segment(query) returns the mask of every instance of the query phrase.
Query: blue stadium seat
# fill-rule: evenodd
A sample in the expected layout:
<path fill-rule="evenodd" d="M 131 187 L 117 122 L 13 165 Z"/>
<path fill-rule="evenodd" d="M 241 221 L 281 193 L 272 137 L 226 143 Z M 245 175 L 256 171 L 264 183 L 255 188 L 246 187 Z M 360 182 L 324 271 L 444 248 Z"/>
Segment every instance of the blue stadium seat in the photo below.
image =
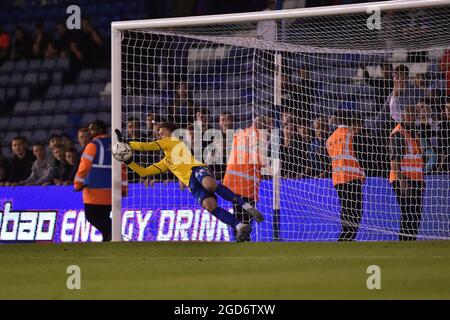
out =
<path fill-rule="evenodd" d="M 39 71 L 41 67 L 42 63 L 42 60 L 34 59 L 29 62 L 27 70 L 30 71 Z"/>
<path fill-rule="evenodd" d="M 18 130 L 20 130 L 23 126 L 25 119 L 26 118 L 22 117 L 15 116 L 10 118 L 9 129 Z"/>
<path fill-rule="evenodd" d="M 42 112 L 42 101 L 40 100 L 34 100 L 32 101 L 31 101 L 28 107 L 28 114 L 32 115 L 39 114 Z"/>
<path fill-rule="evenodd" d="M 71 127 L 74 125 L 67 122 L 67 115 L 63 114 L 59 114 L 59 115 L 54 116 L 52 123 L 52 127 L 55 128 L 66 128 Z"/>
<path fill-rule="evenodd" d="M 57 101 L 56 110 L 55 108 L 55 113 L 66 113 L 71 112 L 71 100 L 69 99 L 62 99 Z"/>
<path fill-rule="evenodd" d="M 77 98 L 71 100 L 71 106 L 70 108 L 72 112 L 80 113 L 84 111 L 86 108 L 86 99 L 84 98 Z"/>
<path fill-rule="evenodd" d="M 31 86 L 23 86 L 19 88 L 18 94 L 18 98 L 21 100 L 26 100 L 26 101 L 30 100 L 31 96 Z"/>
<path fill-rule="evenodd" d="M 54 69 L 56 63 L 56 59 L 48 59 L 44 60 L 41 66 L 42 71 L 50 71 Z"/>
<path fill-rule="evenodd" d="M 90 88 L 89 84 L 85 83 L 81 83 L 75 86 L 74 97 L 85 97 L 89 95 L 89 92 Z"/>
<path fill-rule="evenodd" d="M 104 121 L 108 126 L 111 125 L 111 113 L 105 112 L 101 112 L 97 114 L 97 119 L 100 120 Z"/>
<path fill-rule="evenodd" d="M 12 74 L 9 80 L 9 86 L 20 86 L 23 82 L 23 74 L 21 73 L 16 73 Z"/>
<path fill-rule="evenodd" d="M 42 87 L 44 87 L 48 85 L 49 83 L 49 74 L 46 72 L 39 72 L 38 75 L 38 85 Z"/>
<path fill-rule="evenodd" d="M 47 143 L 46 142 L 49 136 L 46 130 L 40 129 L 33 132 L 33 140 L 37 142 Z"/>
<path fill-rule="evenodd" d="M 29 72 L 31 73 L 26 73 L 23 79 L 23 82 L 26 83 L 27 83 L 33 86 L 37 86 L 38 82 L 38 73 L 34 72 Z"/>
<path fill-rule="evenodd" d="M 5 61 L 1 67 L 0 69 L 0 73 L 4 74 L 11 73 L 14 69 L 15 63 L 12 61 Z"/>
<path fill-rule="evenodd" d="M 4 87 L 8 86 L 9 82 L 9 78 L 10 78 L 9 74 L 2 74 L 4 75 L 0 75 L 0 87 Z"/>
<path fill-rule="evenodd" d="M 82 117 L 80 123 L 82 126 L 86 126 L 86 128 L 89 124 L 90 123 L 96 120 L 97 116 L 95 113 L 84 113 Z"/>
<path fill-rule="evenodd" d="M 9 117 L 3 117 L 5 116 L 1 117 L 0 118 L 0 128 L 1 130 L 5 129 L 9 125 L 10 121 Z"/>
<path fill-rule="evenodd" d="M 56 60 L 55 67 L 53 67 L 57 70 L 68 70 L 70 65 L 70 62 L 68 58 L 59 58 Z"/>
<path fill-rule="evenodd" d="M 111 97 L 107 96 L 109 97 L 102 97 L 100 100 L 100 109 L 103 111 L 107 111 L 111 112 Z"/>
<path fill-rule="evenodd" d="M 41 115 L 40 117 L 39 115 L 39 120 L 37 125 L 36 128 L 42 129 L 46 129 L 52 126 L 53 116 L 51 115 Z"/>
<path fill-rule="evenodd" d="M 15 100 L 17 96 L 17 92 L 16 88 L 8 88 L 6 89 L 5 100 L 9 100 L 10 101 Z"/>
<path fill-rule="evenodd" d="M 52 80 L 51 81 L 53 85 L 62 85 L 64 81 L 64 73 L 65 72 L 61 71 L 56 70 L 58 71 L 53 71 L 51 76 Z"/>
<path fill-rule="evenodd" d="M 90 97 L 86 99 L 85 111 L 86 110 L 90 112 L 97 111 L 99 107 L 100 103 L 100 99 L 97 97 Z"/>
<path fill-rule="evenodd" d="M 76 82 L 79 83 L 88 83 L 92 82 L 93 75 L 94 71 L 93 69 L 82 69 L 80 73 L 78 78 Z"/>
<path fill-rule="evenodd" d="M 16 115 L 19 115 L 28 114 L 28 103 L 23 101 L 18 101 L 14 107 L 14 112 L 12 112 Z"/>
<path fill-rule="evenodd" d="M 14 71 L 17 72 L 25 72 L 27 70 L 28 62 L 27 60 L 20 60 L 15 62 Z"/>
<path fill-rule="evenodd" d="M 23 126 L 23 129 L 33 129 L 37 127 L 39 122 L 39 117 L 37 116 L 27 116 L 25 119 Z"/>
<path fill-rule="evenodd" d="M 66 84 L 62 89 L 61 93 L 61 97 L 65 98 L 69 98 L 74 96 L 75 90 L 75 85 L 73 84 Z"/>
<path fill-rule="evenodd" d="M 110 80 L 110 70 L 108 69 L 95 69 L 93 73 L 93 82 L 105 82 Z"/>
<path fill-rule="evenodd" d="M 56 98 L 60 97 L 62 89 L 62 86 L 60 85 L 54 85 L 50 86 L 47 92 L 46 97 L 49 98 Z"/>
<path fill-rule="evenodd" d="M 46 114 L 53 113 L 57 112 L 56 101 L 57 100 L 45 100 L 42 105 L 42 112 Z"/>
<path fill-rule="evenodd" d="M 105 83 L 93 83 L 90 88 L 90 93 L 89 91 L 90 96 L 98 96 L 100 92 L 104 89 L 105 85 Z"/>

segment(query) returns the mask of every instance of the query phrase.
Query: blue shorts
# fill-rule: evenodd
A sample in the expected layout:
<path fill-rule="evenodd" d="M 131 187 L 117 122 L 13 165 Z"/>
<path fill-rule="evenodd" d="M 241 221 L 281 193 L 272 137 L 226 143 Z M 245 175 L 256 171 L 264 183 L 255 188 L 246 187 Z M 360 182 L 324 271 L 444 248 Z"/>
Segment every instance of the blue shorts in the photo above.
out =
<path fill-rule="evenodd" d="M 211 197 L 217 200 L 217 198 L 214 192 L 211 192 L 205 189 L 201 183 L 204 177 L 208 176 L 213 177 L 207 166 L 197 166 L 192 168 L 192 172 L 189 183 L 189 188 L 194 198 L 199 202 L 200 206 L 205 198 Z"/>

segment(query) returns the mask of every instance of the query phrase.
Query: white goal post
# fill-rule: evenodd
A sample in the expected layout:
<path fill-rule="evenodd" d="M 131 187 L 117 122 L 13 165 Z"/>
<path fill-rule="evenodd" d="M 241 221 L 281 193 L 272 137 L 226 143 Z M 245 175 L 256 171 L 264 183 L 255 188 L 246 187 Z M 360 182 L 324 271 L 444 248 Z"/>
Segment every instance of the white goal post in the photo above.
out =
<path fill-rule="evenodd" d="M 283 137 L 283 119 L 289 116 L 300 118 L 292 121 L 295 131 L 297 126 L 304 129 L 308 138 L 307 153 L 314 145 L 314 126 L 330 119 L 344 108 L 357 109 L 357 115 L 364 114 L 365 126 L 370 127 L 379 117 L 378 95 L 389 88 L 375 88 L 368 83 L 380 75 L 380 65 L 392 65 L 409 64 L 411 75 L 429 73 L 431 84 L 446 82 L 440 78 L 440 69 L 432 69 L 445 50 L 450 49 L 449 33 L 441 30 L 443 17 L 448 16 L 450 0 L 410 0 L 375 2 L 359 4 L 207 16 L 113 22 L 111 26 L 112 108 L 112 132 L 116 127 L 126 131 L 126 123 L 151 111 L 162 118 L 170 113 L 171 96 L 166 103 L 165 92 L 178 90 L 176 76 L 181 77 L 193 106 L 197 109 L 207 107 L 210 118 L 217 120 L 222 111 L 231 111 L 236 122 L 243 129 L 258 116 L 273 117 L 274 126 Z M 320 168 L 309 158 L 310 171 L 300 172 L 301 157 L 299 144 L 295 144 L 294 151 L 287 148 L 283 159 L 274 159 L 266 169 L 269 182 L 260 187 L 260 198 L 270 199 L 261 208 L 271 226 L 254 226 L 254 241 L 318 241 L 335 240 L 336 229 L 340 224 L 334 189 L 331 184 L 331 176 L 311 172 Z M 367 232 L 358 240 L 377 240 L 378 235 L 398 236 L 399 208 L 386 213 L 379 205 L 385 198 L 395 202 L 395 197 L 387 182 L 386 176 L 373 178 L 368 174 L 365 191 L 378 193 L 370 197 L 364 194 L 364 213 L 360 230 Z M 429 184 L 438 200 L 424 204 L 432 207 L 431 211 L 423 215 L 424 232 L 419 236 L 424 239 L 450 239 L 450 210 L 447 198 L 448 176 L 441 172 L 430 179 Z M 124 241 L 122 217 L 124 204 L 134 208 L 147 208 L 149 202 L 141 181 L 130 181 L 129 189 L 134 198 L 124 199 L 122 195 L 123 177 L 121 164 L 112 159 L 112 211 L 113 241 Z M 398 41 L 396 31 L 404 29 L 411 20 L 409 16 L 397 21 L 388 15 L 386 25 L 381 17 L 381 26 L 358 25 L 364 16 L 367 21 L 373 13 L 413 12 L 430 9 L 433 19 L 424 30 L 430 34 Z M 368 171 L 377 171 L 372 162 L 385 152 L 370 150 L 371 155 L 367 161 Z M 194 239 L 186 235 L 190 231 L 178 231 L 181 233 L 165 240 L 201 240 L 200 236 Z M 301 89 L 306 81 L 297 79 L 305 76 L 300 69 L 309 76 L 308 85 L 314 81 L 314 87 L 306 93 Z M 192 224 L 198 219 L 194 216 L 173 222 L 176 228 L 190 220 Z M 284 157 L 291 157 L 294 166 L 283 167 Z M 305 116 L 301 109 L 304 104 L 315 108 L 307 111 L 310 116 Z M 292 86 L 281 87 L 288 81 L 283 77 L 292 78 Z M 434 57 L 422 60 L 424 50 Z M 280 217 L 281 205 L 288 215 Z M 369 38 L 364 38 L 365 29 L 369 30 Z M 164 197 L 170 200 L 170 189 Z M 186 207 L 188 202 L 182 202 L 182 207 Z M 143 128 L 145 120 L 139 120 Z M 340 22 L 344 28 L 339 32 Z M 178 57 L 176 51 L 184 53 Z M 147 157 L 145 163 L 152 164 Z M 132 184 L 140 184 L 139 189 Z M 365 140 L 367 146 L 371 140 Z"/>

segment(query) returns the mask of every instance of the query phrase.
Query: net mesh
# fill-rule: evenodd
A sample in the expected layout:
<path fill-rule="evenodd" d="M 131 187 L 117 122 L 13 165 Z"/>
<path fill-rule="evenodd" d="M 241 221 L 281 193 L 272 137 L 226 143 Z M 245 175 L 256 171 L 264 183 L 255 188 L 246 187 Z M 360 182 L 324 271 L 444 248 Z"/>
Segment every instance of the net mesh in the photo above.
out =
<path fill-rule="evenodd" d="M 232 149 L 234 135 L 241 129 L 258 126 L 258 121 L 264 119 L 257 141 L 258 165 L 254 176 L 262 175 L 259 185 L 250 186 L 259 196 L 256 205 L 266 219 L 260 225 L 252 221 L 251 241 L 335 241 L 346 229 L 352 240 L 395 240 L 401 238 L 439 239 L 450 239 L 448 140 L 449 109 L 447 100 L 450 63 L 449 6 L 435 8 L 381 12 L 379 28 L 369 28 L 369 14 L 360 14 L 189 27 L 130 30 L 122 31 L 122 124 L 129 140 L 152 141 L 156 139 L 156 124 L 166 121 L 174 122 L 184 130 L 181 134 L 197 159 L 207 164 L 218 182 L 223 180 Z M 203 209 L 171 173 L 142 178 L 130 171 L 128 175 L 129 191 L 123 202 L 125 217 L 138 214 L 141 219 L 150 219 L 138 240 L 180 240 L 225 241 L 234 240 L 234 231 Z M 424 186 L 410 186 L 403 198 L 396 196 L 397 188 L 389 182 L 391 163 L 397 149 L 391 135 L 406 107 L 415 106 L 411 130 L 423 153 Z M 357 183 L 338 187 L 333 185 L 332 173 L 338 166 L 331 157 L 327 141 L 343 123 L 352 129 L 349 155 L 354 158 L 366 177 L 359 187 Z M 163 152 L 135 152 L 134 160 L 144 167 L 163 159 Z M 219 198 L 219 205 L 232 212 L 240 209 Z M 236 214 L 238 218 L 246 219 L 245 215 Z"/>

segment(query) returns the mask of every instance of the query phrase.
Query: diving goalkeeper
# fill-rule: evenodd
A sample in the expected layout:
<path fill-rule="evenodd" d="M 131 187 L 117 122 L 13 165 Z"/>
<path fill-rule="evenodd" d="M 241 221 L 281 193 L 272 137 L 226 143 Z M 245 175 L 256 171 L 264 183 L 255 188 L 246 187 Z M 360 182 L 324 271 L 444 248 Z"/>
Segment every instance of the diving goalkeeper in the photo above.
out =
<path fill-rule="evenodd" d="M 133 162 L 131 157 L 125 162 L 129 168 L 138 174 L 143 177 L 160 174 L 170 170 L 182 183 L 188 187 L 192 195 L 197 199 L 201 206 L 221 221 L 232 227 L 236 230 L 236 242 L 244 242 L 250 230 L 250 226 L 239 221 L 230 213 L 217 205 L 217 199 L 216 194 L 226 200 L 240 205 L 246 211 L 254 217 L 257 222 L 263 222 L 263 215 L 255 208 L 222 184 L 218 184 L 206 165 L 195 158 L 185 144 L 180 140 L 170 135 L 177 129 L 175 124 L 167 122 L 160 125 L 158 131 L 158 135 L 159 139 L 153 142 L 143 142 L 129 141 L 125 140 L 120 130 L 116 129 L 117 141 L 129 144 L 133 150 L 142 151 L 157 151 L 162 150 L 165 156 L 162 160 L 145 168 Z"/>

